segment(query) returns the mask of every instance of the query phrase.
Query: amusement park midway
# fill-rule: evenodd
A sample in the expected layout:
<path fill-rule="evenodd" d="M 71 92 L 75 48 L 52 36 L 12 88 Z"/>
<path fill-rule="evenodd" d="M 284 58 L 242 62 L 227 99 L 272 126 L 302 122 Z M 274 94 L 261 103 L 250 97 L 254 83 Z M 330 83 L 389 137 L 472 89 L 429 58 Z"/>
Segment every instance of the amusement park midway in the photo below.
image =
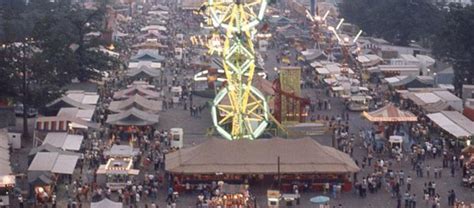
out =
<path fill-rule="evenodd" d="M 362 29 L 339 18 L 337 5 L 329 2 L 318 2 L 313 10 L 296 0 L 277 1 L 271 4 L 265 0 L 226 1 L 222 0 L 149 0 L 145 1 L 116 1 L 110 6 L 112 27 L 112 47 L 101 48 L 106 54 L 119 58 L 123 66 L 106 72 L 103 79 L 77 82 L 65 88 L 63 95 L 40 109 L 29 122 L 34 140 L 14 139 L 11 132 L 20 132 L 21 124 L 1 131 L 0 144 L 1 207 L 89 207 L 98 208 L 133 207 L 139 208 L 236 207 L 365 208 L 474 207 L 474 120 L 474 104 L 467 104 L 473 100 L 454 93 L 449 84 L 442 84 L 429 51 L 420 47 L 395 46 L 382 39 L 367 37 Z M 474 89 L 466 85 L 465 90 Z"/>

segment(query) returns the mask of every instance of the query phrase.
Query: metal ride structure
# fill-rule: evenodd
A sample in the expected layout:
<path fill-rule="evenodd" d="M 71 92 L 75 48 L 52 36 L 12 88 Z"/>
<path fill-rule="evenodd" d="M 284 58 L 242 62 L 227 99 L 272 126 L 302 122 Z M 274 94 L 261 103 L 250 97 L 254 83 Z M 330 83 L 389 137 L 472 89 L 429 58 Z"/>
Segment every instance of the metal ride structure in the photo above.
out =
<path fill-rule="evenodd" d="M 277 121 L 282 123 L 295 122 L 304 123 L 306 119 L 308 112 L 305 112 L 306 106 L 310 106 L 310 99 L 301 97 L 300 78 L 301 77 L 300 72 L 301 69 L 298 67 L 284 67 L 280 69 L 280 77 L 273 82 L 273 88 L 276 93 L 275 99 L 274 116 Z"/>
<path fill-rule="evenodd" d="M 306 11 L 306 16 L 310 21 L 312 24 L 311 30 L 312 34 L 312 37 L 315 42 L 315 47 L 316 49 L 320 49 L 321 35 L 320 28 L 325 25 L 326 18 L 327 18 L 330 12 L 329 11 L 329 10 L 325 13 L 323 17 L 320 16 L 316 14 L 314 17 L 307 9 Z"/>
<path fill-rule="evenodd" d="M 349 52 L 350 48 L 354 46 L 358 48 L 357 43 L 358 38 L 359 38 L 362 33 L 362 30 L 359 30 L 355 37 L 352 38 L 348 36 L 341 38 L 337 31 L 338 31 L 340 27 L 344 21 L 344 19 L 341 19 L 339 23 L 335 28 L 331 26 L 327 28 L 334 33 L 333 34 L 337 41 L 337 43 L 341 48 L 342 53 L 343 57 L 342 62 L 342 72 L 346 73 L 348 72 L 349 64 L 349 56 L 350 56 Z"/>
<path fill-rule="evenodd" d="M 222 50 L 223 64 L 226 81 L 226 85 L 219 91 L 214 99 L 211 111 L 214 125 L 217 131 L 224 137 L 229 140 L 246 139 L 255 139 L 263 133 L 268 124 L 269 116 L 269 110 L 268 105 L 262 93 L 251 85 L 255 69 L 255 55 L 254 46 L 252 40 L 256 32 L 255 28 L 263 18 L 267 4 L 267 0 L 208 0 L 207 7 L 213 26 L 225 32 L 225 39 Z"/>

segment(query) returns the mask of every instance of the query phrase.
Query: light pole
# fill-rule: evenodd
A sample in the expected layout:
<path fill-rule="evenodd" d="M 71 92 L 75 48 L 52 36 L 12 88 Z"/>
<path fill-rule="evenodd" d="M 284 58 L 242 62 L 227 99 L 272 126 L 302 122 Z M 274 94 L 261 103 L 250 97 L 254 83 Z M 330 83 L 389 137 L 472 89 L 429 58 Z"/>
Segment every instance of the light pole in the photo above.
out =
<path fill-rule="evenodd" d="M 28 55 L 32 51 L 26 49 L 30 49 L 30 42 L 33 42 L 33 38 L 25 38 L 25 39 L 21 44 L 21 48 L 20 55 L 22 64 L 21 69 L 21 73 L 22 85 L 21 89 L 22 93 L 22 98 L 21 98 L 23 106 L 23 116 L 22 114 L 23 122 L 23 136 L 22 134 L 23 139 L 29 139 L 30 137 L 28 127 L 28 123 L 29 101 L 29 82 L 28 78 L 29 72 L 27 62 Z"/>

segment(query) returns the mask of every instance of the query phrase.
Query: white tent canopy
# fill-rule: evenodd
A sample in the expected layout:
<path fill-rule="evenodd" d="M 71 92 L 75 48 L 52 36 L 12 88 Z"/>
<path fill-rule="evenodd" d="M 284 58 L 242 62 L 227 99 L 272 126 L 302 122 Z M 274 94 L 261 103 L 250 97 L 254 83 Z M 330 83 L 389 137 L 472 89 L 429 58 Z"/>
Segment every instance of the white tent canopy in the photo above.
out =
<path fill-rule="evenodd" d="M 49 133 L 48 133 L 43 143 L 44 144 L 49 144 L 55 147 L 61 148 L 61 149 L 65 150 L 69 150 L 78 151 L 80 148 L 84 137 L 81 135 L 76 135 L 68 134 L 64 132 L 51 132 Z"/>
<path fill-rule="evenodd" d="M 108 124 L 115 125 L 130 126 L 128 125 L 143 126 L 154 125 L 158 123 L 159 119 L 158 115 L 143 111 L 140 110 L 136 108 L 133 107 L 117 114 L 112 114 L 108 116 L 106 123 Z"/>
<path fill-rule="evenodd" d="M 96 202 L 92 202 L 90 207 L 93 208 L 121 208 L 123 207 L 123 203 L 119 202 L 115 202 L 110 200 L 111 199 L 105 198 L 103 200 Z"/>
<path fill-rule="evenodd" d="M 142 28 L 141 29 L 142 32 L 145 31 L 155 30 L 160 31 L 167 31 L 166 27 L 159 25 L 148 25 L 150 26 L 146 26 Z"/>
<path fill-rule="evenodd" d="M 79 156 L 71 155 L 63 155 L 56 152 L 38 152 L 35 156 L 28 169 L 28 171 L 42 171 L 63 174 L 73 174 L 76 165 L 79 158 Z"/>
<path fill-rule="evenodd" d="M 78 118 L 87 121 L 91 121 L 94 114 L 94 109 L 83 109 L 75 108 L 71 107 L 73 108 L 61 108 L 58 113 L 57 116 L 60 117 L 69 117 Z"/>
<path fill-rule="evenodd" d="M 458 138 L 464 137 L 468 137 L 474 135 L 474 122 L 471 121 L 463 115 L 456 111 L 443 111 L 441 112 L 428 114 L 427 117 L 429 118 L 440 127 L 452 135 Z"/>
<path fill-rule="evenodd" d="M 90 105 L 96 105 L 99 99 L 99 95 L 97 93 L 93 92 L 87 92 L 79 90 L 71 90 L 66 92 L 66 96 L 80 103 Z"/>
<path fill-rule="evenodd" d="M 138 149 L 132 147 L 128 145 L 113 145 L 109 150 L 104 152 L 105 157 L 106 156 L 113 157 L 111 156 L 118 157 L 126 157 L 135 156 L 139 153 Z"/>
<path fill-rule="evenodd" d="M 0 150 L 0 176 L 2 176 L 7 175 L 12 173 L 9 157 L 10 157 L 9 153 L 8 142 L 8 135 L 6 129 L 0 129 L 0 141 L 1 145 Z"/>

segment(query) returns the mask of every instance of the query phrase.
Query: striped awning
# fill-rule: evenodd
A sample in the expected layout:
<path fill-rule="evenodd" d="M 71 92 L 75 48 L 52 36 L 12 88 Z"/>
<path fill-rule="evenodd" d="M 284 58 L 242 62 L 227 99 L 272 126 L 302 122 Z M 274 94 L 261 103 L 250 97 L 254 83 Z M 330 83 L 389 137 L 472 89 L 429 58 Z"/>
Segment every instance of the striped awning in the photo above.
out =
<path fill-rule="evenodd" d="M 412 113 L 408 111 L 403 111 L 398 108 L 393 104 L 391 103 L 377 110 L 370 112 L 363 112 L 364 117 L 368 119 L 369 121 L 374 122 L 416 122 L 417 120 L 417 116 L 416 116 Z"/>

